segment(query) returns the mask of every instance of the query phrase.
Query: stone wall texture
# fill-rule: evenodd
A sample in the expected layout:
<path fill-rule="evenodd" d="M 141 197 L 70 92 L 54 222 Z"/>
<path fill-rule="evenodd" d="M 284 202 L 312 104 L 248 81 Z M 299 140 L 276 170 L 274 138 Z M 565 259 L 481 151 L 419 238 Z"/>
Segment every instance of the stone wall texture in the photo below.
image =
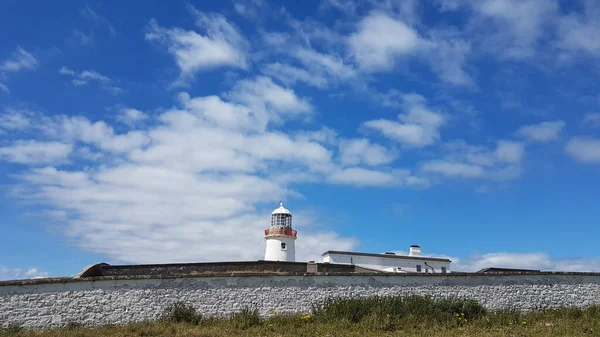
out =
<path fill-rule="evenodd" d="M 547 275 L 370 275 L 260 275 L 143 279 L 139 278 L 119 279 L 69 280 L 58 282 L 0 283 L 0 325 L 16 324 L 29 328 L 42 328 L 62 326 L 70 322 L 94 325 L 143 321 L 156 319 L 169 304 L 178 301 L 189 303 L 205 316 L 223 316 L 239 311 L 245 307 L 257 308 L 263 316 L 272 315 L 275 309 L 278 313 L 309 313 L 312 307 L 331 297 L 354 297 L 412 295 L 428 295 L 436 297 L 458 297 L 475 299 L 489 309 L 511 308 L 525 310 L 554 307 L 600 305 L 600 275 L 577 275 L 569 274 Z"/>

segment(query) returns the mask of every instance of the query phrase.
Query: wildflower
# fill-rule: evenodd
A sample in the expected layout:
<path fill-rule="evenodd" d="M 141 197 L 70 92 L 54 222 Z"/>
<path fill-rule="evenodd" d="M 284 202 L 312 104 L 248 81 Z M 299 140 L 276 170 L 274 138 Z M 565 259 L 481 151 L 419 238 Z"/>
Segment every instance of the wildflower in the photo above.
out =
<path fill-rule="evenodd" d="M 509 325 L 512 325 L 513 323 L 514 322 L 509 322 Z"/>
<path fill-rule="evenodd" d="M 273 327 L 273 324 L 271 323 L 267 325 L 270 327 Z"/>
<path fill-rule="evenodd" d="M 457 317 L 460 315 L 457 313 L 454 315 Z"/>
<path fill-rule="evenodd" d="M 525 325 L 526 323 L 526 321 L 523 321 L 522 324 Z"/>
<path fill-rule="evenodd" d="M 464 313 L 461 313 L 461 316 L 464 316 Z"/>

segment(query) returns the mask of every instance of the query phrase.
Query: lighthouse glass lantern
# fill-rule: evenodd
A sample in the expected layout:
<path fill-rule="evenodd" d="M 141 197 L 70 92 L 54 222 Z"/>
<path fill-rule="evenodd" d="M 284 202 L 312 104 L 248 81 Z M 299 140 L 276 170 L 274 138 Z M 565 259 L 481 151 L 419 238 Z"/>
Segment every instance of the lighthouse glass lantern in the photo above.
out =
<path fill-rule="evenodd" d="M 265 239 L 266 243 L 265 250 L 265 260 L 270 261 L 278 261 L 295 262 L 295 241 L 297 237 L 297 231 L 292 229 L 292 215 L 290 211 L 284 207 L 283 203 L 280 203 L 280 207 L 274 210 L 271 215 L 270 228 L 265 230 Z"/>

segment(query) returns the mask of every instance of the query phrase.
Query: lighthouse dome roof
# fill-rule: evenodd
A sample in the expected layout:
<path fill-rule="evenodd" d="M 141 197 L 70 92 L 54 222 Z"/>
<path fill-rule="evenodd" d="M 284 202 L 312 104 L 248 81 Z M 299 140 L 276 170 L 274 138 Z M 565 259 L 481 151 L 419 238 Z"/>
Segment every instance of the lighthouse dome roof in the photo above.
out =
<path fill-rule="evenodd" d="M 282 201 L 280 204 L 280 207 L 274 210 L 273 209 L 272 215 L 277 214 L 290 214 L 291 216 L 291 212 L 287 209 L 284 206 Z"/>

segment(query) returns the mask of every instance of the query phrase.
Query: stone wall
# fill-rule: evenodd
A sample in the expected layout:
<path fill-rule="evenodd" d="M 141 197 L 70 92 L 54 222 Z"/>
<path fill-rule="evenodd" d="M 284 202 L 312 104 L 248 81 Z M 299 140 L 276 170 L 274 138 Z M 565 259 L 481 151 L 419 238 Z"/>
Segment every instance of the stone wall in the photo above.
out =
<path fill-rule="evenodd" d="M 354 297 L 400 295 L 430 295 L 436 297 L 454 296 L 475 299 L 489 309 L 512 308 L 523 310 L 543 308 L 600 304 L 600 274 L 578 274 L 542 273 L 535 275 L 479 275 L 475 274 L 419 275 L 385 275 L 379 274 L 315 275 L 303 274 L 276 275 L 252 274 L 236 276 L 203 276 L 180 278 L 126 278 L 62 279 L 4 282 L 0 283 L 0 325 L 18 324 L 30 328 L 40 328 L 60 326 L 70 322 L 94 325 L 152 320 L 158 317 L 166 306 L 176 301 L 181 301 L 191 304 L 204 316 L 220 316 L 227 315 L 247 307 L 257 308 L 262 315 L 269 316 L 275 309 L 279 313 L 309 313 L 313 304 L 318 304 L 329 297 Z"/>

